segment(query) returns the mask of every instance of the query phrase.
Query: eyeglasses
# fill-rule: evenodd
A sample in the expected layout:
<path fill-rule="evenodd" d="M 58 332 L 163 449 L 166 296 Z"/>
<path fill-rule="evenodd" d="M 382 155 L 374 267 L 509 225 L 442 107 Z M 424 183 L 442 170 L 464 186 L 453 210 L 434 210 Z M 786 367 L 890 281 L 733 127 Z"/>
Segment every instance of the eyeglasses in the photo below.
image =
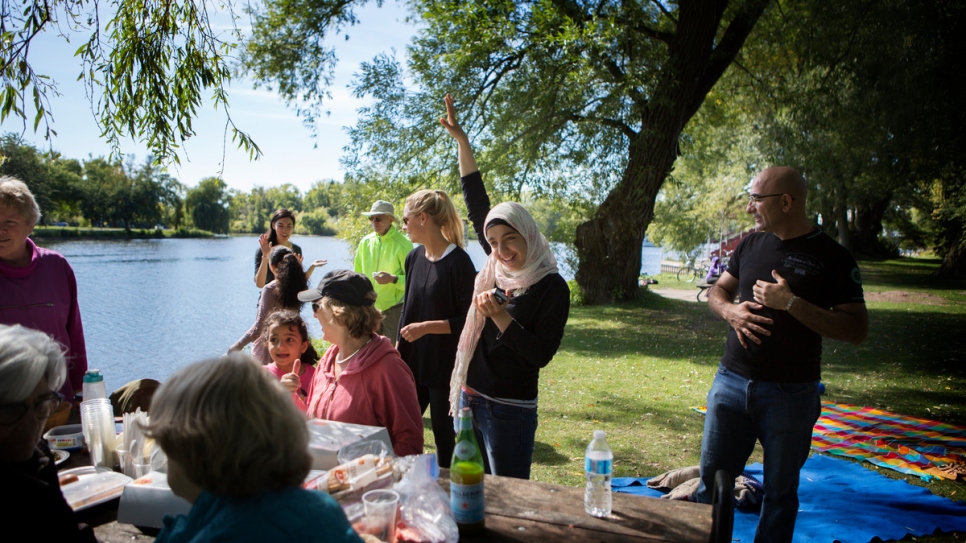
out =
<path fill-rule="evenodd" d="M 54 412 L 63 400 L 64 396 L 58 392 L 52 392 L 43 396 L 33 403 L 33 407 L 35 414 L 38 419 L 46 419 Z M 26 402 L 0 404 L 0 425 L 11 425 L 15 424 L 21 420 L 30 408 Z"/>
<path fill-rule="evenodd" d="M 378 216 L 373 216 L 369 217 L 369 221 L 371 222 L 380 223 L 385 219 L 385 217 L 376 215 Z"/>
<path fill-rule="evenodd" d="M 757 204 L 761 202 L 762 200 L 767 198 L 779 196 L 782 196 L 786 193 L 779 193 L 763 195 L 759 195 L 753 193 L 748 195 L 748 202 Z M 795 199 L 793 196 L 792 198 L 793 202 Z"/>
<path fill-rule="evenodd" d="M 316 314 L 319 310 L 321 306 L 321 302 L 315 301 L 317 302 L 312 302 L 311 306 L 313 311 L 313 314 Z"/>

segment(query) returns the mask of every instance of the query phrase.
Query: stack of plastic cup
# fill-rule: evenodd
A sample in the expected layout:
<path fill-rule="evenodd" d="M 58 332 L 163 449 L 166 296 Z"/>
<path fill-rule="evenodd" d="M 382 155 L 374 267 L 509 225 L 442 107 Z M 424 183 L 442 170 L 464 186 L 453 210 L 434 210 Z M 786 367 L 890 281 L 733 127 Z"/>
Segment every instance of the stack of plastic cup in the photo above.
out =
<path fill-rule="evenodd" d="M 109 399 L 102 399 L 89 400 L 81 402 L 81 419 L 84 435 L 89 451 L 92 464 L 96 467 L 105 467 L 109 469 L 113 467 L 114 459 L 114 452 L 116 445 L 116 435 L 113 410 Z"/>

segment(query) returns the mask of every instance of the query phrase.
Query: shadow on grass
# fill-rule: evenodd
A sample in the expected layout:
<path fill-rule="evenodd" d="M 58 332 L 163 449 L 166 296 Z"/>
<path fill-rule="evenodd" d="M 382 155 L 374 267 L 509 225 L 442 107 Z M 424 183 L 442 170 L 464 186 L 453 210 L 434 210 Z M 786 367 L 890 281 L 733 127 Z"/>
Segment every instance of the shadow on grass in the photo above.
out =
<path fill-rule="evenodd" d="M 706 305 L 664 298 L 648 292 L 645 297 L 638 301 L 607 306 L 572 308 L 567 330 L 560 348 L 581 356 L 640 356 L 671 359 L 720 356 L 728 328 L 727 324 L 713 316 L 708 310 Z"/>
<path fill-rule="evenodd" d="M 966 289 L 966 277 L 938 277 L 934 275 L 940 264 L 941 259 L 918 259 L 904 258 L 888 260 L 864 260 L 859 262 L 863 283 L 890 289 L 898 289 L 909 288 L 943 290 L 950 291 Z"/>
<path fill-rule="evenodd" d="M 536 441 L 534 445 L 533 462 L 544 465 L 555 466 L 566 465 L 570 460 L 568 457 L 562 454 L 553 446 L 544 442 Z"/>

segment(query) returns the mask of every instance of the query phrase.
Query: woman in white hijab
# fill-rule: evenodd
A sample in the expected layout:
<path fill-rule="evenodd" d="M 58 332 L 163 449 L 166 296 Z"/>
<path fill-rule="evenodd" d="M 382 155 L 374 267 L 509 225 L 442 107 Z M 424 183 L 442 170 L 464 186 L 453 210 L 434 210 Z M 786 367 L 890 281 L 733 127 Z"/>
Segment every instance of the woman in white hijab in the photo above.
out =
<path fill-rule="evenodd" d="M 484 461 L 486 473 L 529 479 L 537 422 L 538 372 L 550 362 L 559 347 L 569 312 L 569 288 L 558 272 L 556 262 L 547 241 L 526 209 L 518 203 L 506 202 L 491 208 L 468 137 L 457 122 L 452 97 L 448 95 L 444 98 L 448 115 L 439 121 L 458 143 L 461 185 L 469 216 L 488 259 L 475 280 L 473 300 L 460 339 L 450 387 L 451 415 L 461 405 L 471 407 L 478 441 L 485 448 Z"/>

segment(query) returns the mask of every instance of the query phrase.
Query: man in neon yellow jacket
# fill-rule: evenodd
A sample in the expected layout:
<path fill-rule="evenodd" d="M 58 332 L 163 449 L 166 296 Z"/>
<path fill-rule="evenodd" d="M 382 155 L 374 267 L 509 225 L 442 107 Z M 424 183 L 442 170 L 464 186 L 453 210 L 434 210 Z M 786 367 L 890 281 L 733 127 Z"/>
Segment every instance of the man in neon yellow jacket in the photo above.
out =
<path fill-rule="evenodd" d="M 402 233 L 394 227 L 394 207 L 391 203 L 378 199 L 372 206 L 370 211 L 361 213 L 369 218 L 373 231 L 362 239 L 356 251 L 354 262 L 354 271 L 373 277 L 374 289 L 378 296 L 374 306 L 386 316 L 379 333 L 389 338 L 395 345 L 405 288 L 405 259 L 413 247 L 412 242 Z"/>

